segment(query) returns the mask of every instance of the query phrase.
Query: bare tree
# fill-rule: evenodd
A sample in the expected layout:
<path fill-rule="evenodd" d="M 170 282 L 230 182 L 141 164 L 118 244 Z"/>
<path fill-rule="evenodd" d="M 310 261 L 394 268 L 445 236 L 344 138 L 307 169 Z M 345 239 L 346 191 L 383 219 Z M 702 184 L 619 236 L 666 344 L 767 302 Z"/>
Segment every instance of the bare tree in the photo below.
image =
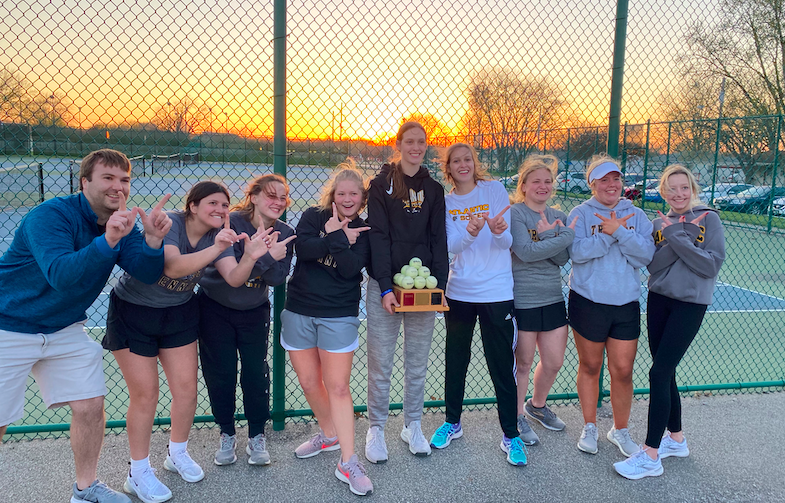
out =
<path fill-rule="evenodd" d="M 719 115 L 720 82 L 726 82 L 722 115 L 726 117 L 740 117 L 781 115 L 785 110 L 785 2 L 781 0 L 722 0 L 720 4 L 720 21 L 715 24 L 700 22 L 694 24 L 687 33 L 688 51 L 680 58 L 679 63 L 687 84 L 677 91 L 670 107 L 671 118 L 685 121 L 689 130 L 687 137 L 696 141 L 695 149 L 706 149 L 708 136 L 716 139 L 712 124 L 697 118 Z M 720 144 L 722 148 L 739 159 L 748 181 L 764 182 L 771 179 L 772 163 L 760 163 L 760 157 L 771 157 L 771 152 L 780 148 L 775 119 L 743 119 L 729 122 L 723 125 L 720 136 Z"/>
<path fill-rule="evenodd" d="M 527 75 L 508 69 L 496 68 L 480 71 L 473 75 L 467 88 L 468 100 L 468 110 L 462 122 L 465 134 L 474 136 L 476 145 L 480 147 L 492 146 L 496 151 L 498 163 L 497 168 L 501 170 L 515 169 L 527 154 L 537 147 L 541 131 L 556 126 L 565 103 L 563 92 L 556 84 L 546 77 Z"/>
<path fill-rule="evenodd" d="M 10 70 L 6 68 L 0 68 L 0 120 L 10 122 L 23 122 L 21 118 L 24 110 L 26 110 L 30 101 L 29 92 L 31 85 L 23 75 L 16 71 Z"/>
<path fill-rule="evenodd" d="M 69 115 L 70 111 L 70 106 L 65 103 L 65 95 L 59 92 L 39 94 L 35 97 L 23 112 L 22 116 L 24 121 L 32 125 L 37 125 L 51 127 L 66 127 L 67 123 L 65 117 Z"/>
<path fill-rule="evenodd" d="M 151 121 L 158 129 L 184 135 L 186 138 L 199 132 L 203 131 L 208 124 L 210 111 L 206 105 L 200 101 L 189 96 L 171 100 L 162 105 L 158 105 L 155 109 L 154 116 Z"/>
<path fill-rule="evenodd" d="M 428 137 L 429 143 L 442 145 L 451 141 L 452 133 L 451 129 L 445 125 L 442 121 L 432 114 L 424 113 L 413 113 L 401 119 L 400 124 L 411 121 L 415 121 L 421 124 L 424 128 Z M 395 140 L 393 136 L 393 144 Z"/>

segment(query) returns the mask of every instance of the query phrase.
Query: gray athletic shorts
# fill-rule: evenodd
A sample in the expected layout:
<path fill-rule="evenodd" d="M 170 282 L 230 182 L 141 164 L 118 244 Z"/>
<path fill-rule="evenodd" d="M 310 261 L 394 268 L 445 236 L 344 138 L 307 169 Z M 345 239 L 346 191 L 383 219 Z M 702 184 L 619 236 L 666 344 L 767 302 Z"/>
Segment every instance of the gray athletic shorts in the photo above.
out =
<path fill-rule="evenodd" d="M 330 318 L 304 316 L 284 309 L 281 314 L 281 327 L 280 342 L 283 348 L 290 351 L 295 350 L 304 350 L 317 347 L 323 350 L 334 353 L 347 353 L 355 350 L 359 347 L 358 330 L 360 323 L 358 318 L 353 316 Z"/>

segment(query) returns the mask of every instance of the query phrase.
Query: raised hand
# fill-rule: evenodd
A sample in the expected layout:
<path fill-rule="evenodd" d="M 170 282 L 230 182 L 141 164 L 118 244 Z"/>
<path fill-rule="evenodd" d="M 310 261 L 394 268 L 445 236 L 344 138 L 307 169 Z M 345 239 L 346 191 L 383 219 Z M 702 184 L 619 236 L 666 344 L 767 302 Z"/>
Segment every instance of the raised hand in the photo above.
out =
<path fill-rule="evenodd" d="M 332 206 L 332 215 L 330 219 L 325 223 L 325 230 L 328 234 L 336 231 L 341 229 L 341 222 L 338 213 L 336 204 L 333 201 Z"/>
<path fill-rule="evenodd" d="M 594 214 L 602 221 L 602 232 L 608 235 L 612 235 L 620 227 L 627 228 L 627 221 L 634 216 L 634 212 L 626 216 L 621 218 L 617 218 L 615 211 L 611 211 L 609 219 L 597 213 Z"/>
<path fill-rule="evenodd" d="M 244 250 L 244 255 L 247 255 L 255 261 L 260 258 L 270 250 L 270 240 L 269 236 L 273 231 L 272 227 L 265 229 L 261 226 L 253 236 L 249 237 L 243 233 L 246 242 Z"/>
<path fill-rule="evenodd" d="M 159 248 L 165 237 L 171 228 L 172 222 L 168 215 L 163 210 L 165 205 L 169 200 L 172 194 L 166 194 L 156 205 L 148 216 L 143 209 L 139 207 L 133 208 L 138 214 L 141 220 L 144 230 L 147 243 L 151 248 Z"/>
<path fill-rule="evenodd" d="M 136 209 L 129 211 L 126 206 L 126 202 L 124 194 L 119 192 L 120 200 L 119 209 L 112 214 L 107 221 L 105 227 L 105 238 L 109 247 L 114 248 L 121 239 L 130 233 L 134 226 Z"/>
<path fill-rule="evenodd" d="M 474 237 L 476 237 L 485 224 L 485 219 L 473 214 L 472 212 L 468 214 L 469 221 L 466 228 L 467 232 Z"/>
<path fill-rule="evenodd" d="M 347 238 L 350 244 L 350 246 L 355 244 L 361 232 L 367 231 L 372 228 L 365 226 L 366 227 L 350 228 L 349 225 L 350 221 L 347 217 L 342 223 L 341 221 L 341 227 Z"/>
<path fill-rule="evenodd" d="M 688 222 L 696 225 L 699 225 L 700 221 L 704 219 L 709 213 L 710 212 L 704 212 L 703 214 L 694 219 L 690 222 Z"/>
<path fill-rule="evenodd" d="M 270 256 L 275 260 L 279 261 L 286 257 L 287 249 L 287 244 L 296 238 L 295 234 L 281 241 L 277 241 L 280 235 L 280 231 L 276 231 L 267 236 L 267 237 Z"/>
<path fill-rule="evenodd" d="M 227 212 L 225 219 L 223 228 L 220 231 L 216 236 L 214 240 L 214 245 L 222 252 L 237 242 L 248 237 L 247 234 L 243 233 L 238 236 L 235 231 L 231 228 L 229 215 Z"/>
<path fill-rule="evenodd" d="M 574 231 L 576 227 L 577 222 L 579 218 L 577 215 L 572 221 L 567 227 L 568 227 Z"/>
<path fill-rule="evenodd" d="M 657 214 L 661 219 L 661 228 L 663 229 L 673 224 L 669 218 L 659 210 L 657 210 Z"/>
<path fill-rule="evenodd" d="M 542 233 L 555 228 L 560 222 L 558 219 L 549 225 L 547 218 L 544 211 L 540 211 L 541 219 L 537 222 L 536 226 L 536 230 L 538 234 L 542 234 Z"/>
<path fill-rule="evenodd" d="M 488 224 L 489 228 L 493 234 L 502 234 L 509 227 L 503 216 L 509 209 L 511 205 L 507 205 L 504 209 L 495 216 L 493 218 L 489 218 L 487 214 L 483 214 L 483 218 Z"/>

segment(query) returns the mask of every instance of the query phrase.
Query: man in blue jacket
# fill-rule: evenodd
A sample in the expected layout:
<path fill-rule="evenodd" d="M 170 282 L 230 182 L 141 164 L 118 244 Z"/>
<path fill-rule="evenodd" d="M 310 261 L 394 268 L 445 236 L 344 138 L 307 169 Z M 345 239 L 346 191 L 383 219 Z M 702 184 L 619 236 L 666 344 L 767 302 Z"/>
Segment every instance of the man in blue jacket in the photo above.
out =
<path fill-rule="evenodd" d="M 72 502 L 130 502 L 129 497 L 116 492 L 97 480 L 97 464 L 104 436 L 104 397 L 106 390 L 103 371 L 101 346 L 88 336 L 84 328 L 87 308 L 96 300 L 116 264 L 142 281 L 153 283 L 162 275 L 164 260 L 162 242 L 172 223 L 162 209 L 169 196 L 164 197 L 149 215 L 139 208 L 125 209 L 130 187 L 130 162 L 124 154 L 105 148 L 91 153 L 83 159 L 80 172 L 80 193 L 47 201 L 33 209 L 22 221 L 7 252 L 0 259 L 0 404 L 0 441 L 9 424 L 23 417 L 27 376 L 32 373 L 39 386 L 45 403 L 50 408 L 68 405 L 72 412 L 70 436 L 76 471 Z M 134 227 L 137 214 L 141 219 L 145 233 Z"/>

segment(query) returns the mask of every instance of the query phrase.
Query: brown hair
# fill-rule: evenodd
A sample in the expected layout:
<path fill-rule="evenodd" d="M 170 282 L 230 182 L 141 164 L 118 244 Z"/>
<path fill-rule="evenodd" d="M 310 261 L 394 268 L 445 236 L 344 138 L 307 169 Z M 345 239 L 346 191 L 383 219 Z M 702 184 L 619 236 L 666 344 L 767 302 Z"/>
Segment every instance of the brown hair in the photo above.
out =
<path fill-rule="evenodd" d="M 192 213 L 190 207 L 192 203 L 198 206 L 203 199 L 213 194 L 220 193 L 224 194 L 229 202 L 231 199 L 228 189 L 221 183 L 208 180 L 198 182 L 190 188 L 187 194 L 185 204 L 185 216 L 190 217 Z"/>
<path fill-rule="evenodd" d="M 116 167 L 124 170 L 130 174 L 131 170 L 131 164 L 126 155 L 121 152 L 111 149 L 102 149 L 92 152 L 85 156 L 81 162 L 79 176 L 79 187 L 82 191 L 82 178 L 92 181 L 92 175 L 96 164 L 100 162 L 107 167 Z"/>
<path fill-rule="evenodd" d="M 535 171 L 541 169 L 546 169 L 550 171 L 552 177 L 555 177 L 558 170 L 558 159 L 552 155 L 531 154 L 527 156 L 519 169 L 517 186 L 515 194 L 515 203 L 525 202 L 525 193 L 523 187 L 529 175 Z"/>
<path fill-rule="evenodd" d="M 323 187 L 317 207 L 323 211 L 331 211 L 337 185 L 343 181 L 352 181 L 356 183 L 362 192 L 362 198 L 358 212 L 359 213 L 366 207 L 368 196 L 368 185 L 367 181 L 356 167 L 356 163 L 352 158 L 348 158 L 345 162 L 339 164 L 335 172 Z"/>
<path fill-rule="evenodd" d="M 476 182 L 480 180 L 488 180 L 490 179 L 485 166 L 480 163 L 478 155 L 473 146 L 465 143 L 454 143 L 447 148 L 439 160 L 442 172 L 446 181 L 452 185 L 454 185 L 454 180 L 450 171 L 449 166 L 451 158 L 455 151 L 461 148 L 465 148 L 469 150 L 474 164 L 474 181 Z"/>
<path fill-rule="evenodd" d="M 237 211 L 250 220 L 254 212 L 254 205 L 251 200 L 252 196 L 257 195 L 263 191 L 270 196 L 270 186 L 275 183 L 279 183 L 283 185 L 286 191 L 287 197 L 287 209 L 291 203 L 289 196 L 289 187 L 287 181 L 281 174 L 269 173 L 264 175 L 259 176 L 249 183 L 245 190 L 245 196 L 240 202 L 231 208 L 232 211 Z"/>
<path fill-rule="evenodd" d="M 701 203 L 699 196 L 701 189 L 693 173 L 686 167 L 680 164 L 671 164 L 665 168 L 660 178 L 659 191 L 663 199 L 667 201 L 666 195 L 670 189 L 669 183 L 668 183 L 670 176 L 677 174 L 684 174 L 687 178 L 691 188 L 691 199 L 689 209 Z"/>
<path fill-rule="evenodd" d="M 391 158 L 390 169 L 387 179 L 392 185 L 392 190 L 391 197 L 395 199 L 399 199 L 403 200 L 408 198 L 408 192 L 406 188 L 404 174 L 400 163 L 401 155 L 400 151 L 396 149 Z M 396 135 L 396 142 L 402 141 L 405 133 L 413 129 L 420 129 L 427 136 L 425 129 L 419 122 L 413 121 L 409 121 L 401 125 Z"/>

